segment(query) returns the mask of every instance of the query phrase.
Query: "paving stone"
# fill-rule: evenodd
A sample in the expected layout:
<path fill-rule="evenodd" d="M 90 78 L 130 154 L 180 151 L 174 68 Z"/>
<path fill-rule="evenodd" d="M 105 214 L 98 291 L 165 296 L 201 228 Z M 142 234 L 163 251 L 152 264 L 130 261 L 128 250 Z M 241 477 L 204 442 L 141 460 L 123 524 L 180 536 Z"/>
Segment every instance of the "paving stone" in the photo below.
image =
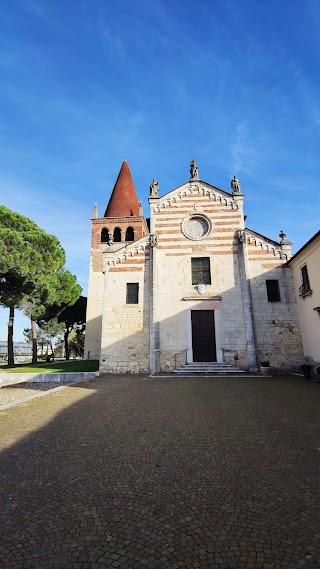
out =
<path fill-rule="evenodd" d="M 61 390 L 59 397 L 52 394 L 0 412 L 0 567 L 6 569 L 101 569 L 105 568 L 188 569 L 320 569 L 320 548 L 319 541 L 320 511 L 319 496 L 320 446 L 319 385 L 307 383 L 294 376 L 279 376 L 271 378 L 189 378 L 151 379 L 141 376 L 102 376 L 96 380 Z"/>

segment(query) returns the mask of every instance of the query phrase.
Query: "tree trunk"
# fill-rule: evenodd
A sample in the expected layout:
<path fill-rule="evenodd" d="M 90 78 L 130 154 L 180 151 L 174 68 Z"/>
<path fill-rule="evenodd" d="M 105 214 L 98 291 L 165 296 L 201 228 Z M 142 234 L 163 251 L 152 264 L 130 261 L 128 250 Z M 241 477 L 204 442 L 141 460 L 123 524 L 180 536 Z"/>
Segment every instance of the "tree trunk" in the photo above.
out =
<path fill-rule="evenodd" d="M 69 334 L 69 330 L 67 328 L 64 334 L 64 340 L 65 352 L 65 356 L 66 360 L 69 360 L 70 358 L 69 349 L 68 338 Z"/>
<path fill-rule="evenodd" d="M 7 344 L 8 352 L 8 366 L 12 366 L 14 365 L 14 361 L 13 340 L 13 336 L 14 316 L 14 307 L 10 307 L 9 310 L 8 332 L 8 346 Z"/>
<path fill-rule="evenodd" d="M 37 364 L 37 336 L 36 323 L 31 317 L 31 321 L 32 339 L 32 364 Z"/>
<path fill-rule="evenodd" d="M 49 341 L 50 343 L 51 352 L 52 356 L 52 360 L 54 361 L 55 354 L 54 353 L 54 349 L 51 337 Z"/>

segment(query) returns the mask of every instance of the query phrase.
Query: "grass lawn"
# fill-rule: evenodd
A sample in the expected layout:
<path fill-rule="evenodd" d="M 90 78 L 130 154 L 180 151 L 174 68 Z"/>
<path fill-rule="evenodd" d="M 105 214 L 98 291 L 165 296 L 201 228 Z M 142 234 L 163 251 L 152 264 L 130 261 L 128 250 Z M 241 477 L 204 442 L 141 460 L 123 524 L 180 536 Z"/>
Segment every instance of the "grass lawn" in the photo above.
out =
<path fill-rule="evenodd" d="M 8 365 L 0 365 L 0 372 L 15 373 L 35 373 L 40 371 L 45 373 L 68 372 L 81 372 L 98 371 L 99 367 L 99 360 L 71 360 L 69 361 L 60 361 L 48 363 L 43 363 L 35 365 L 29 364 L 17 364 L 13 367 L 8 367 Z"/>

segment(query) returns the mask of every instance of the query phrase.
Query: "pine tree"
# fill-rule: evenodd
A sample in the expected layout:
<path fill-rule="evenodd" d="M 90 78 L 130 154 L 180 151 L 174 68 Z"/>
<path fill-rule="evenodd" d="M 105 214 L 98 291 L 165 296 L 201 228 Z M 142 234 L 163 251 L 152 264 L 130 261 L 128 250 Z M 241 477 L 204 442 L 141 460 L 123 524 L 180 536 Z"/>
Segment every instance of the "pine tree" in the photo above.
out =
<path fill-rule="evenodd" d="M 74 303 L 81 293 L 81 288 L 76 282 L 76 278 L 68 271 L 64 270 L 65 258 L 65 253 L 59 241 L 55 236 L 48 234 L 28 218 L 20 214 L 13 212 L 4 206 L 0 206 L 0 304 L 9 308 L 10 312 L 8 327 L 8 365 L 14 365 L 13 348 L 13 331 L 14 311 L 15 307 L 24 307 L 25 312 L 30 316 L 33 333 L 33 362 L 37 361 L 37 349 L 35 321 L 45 312 L 47 306 L 58 302 L 62 306 Z"/>

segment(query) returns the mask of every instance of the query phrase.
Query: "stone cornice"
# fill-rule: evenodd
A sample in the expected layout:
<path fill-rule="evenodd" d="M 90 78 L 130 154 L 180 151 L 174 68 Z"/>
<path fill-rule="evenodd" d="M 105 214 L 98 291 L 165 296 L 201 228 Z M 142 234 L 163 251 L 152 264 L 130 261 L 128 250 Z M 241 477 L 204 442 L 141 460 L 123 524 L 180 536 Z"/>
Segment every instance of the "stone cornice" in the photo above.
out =
<path fill-rule="evenodd" d="M 160 198 L 154 200 L 149 204 L 154 212 L 158 212 L 175 204 L 183 201 L 184 197 L 191 196 L 197 197 L 200 196 L 209 197 L 212 201 L 225 206 L 228 206 L 232 209 L 240 209 L 233 195 L 205 182 L 192 180 L 191 181 L 171 191 Z"/>
<path fill-rule="evenodd" d="M 195 301 L 193 300 L 200 301 L 204 301 L 202 300 L 209 301 L 221 301 L 222 297 L 220 296 L 216 296 L 200 294 L 196 295 L 193 294 L 193 295 L 183 297 L 182 300 L 185 301 Z"/>
<path fill-rule="evenodd" d="M 146 224 L 145 218 L 141 216 L 129 216 L 127 217 L 113 217 L 93 218 L 92 220 L 93 224 L 97 224 L 100 225 L 105 224 L 106 226 L 109 222 L 112 223 L 119 223 L 123 222 L 125 223 L 129 223 L 130 221 L 136 223 L 144 223 Z"/>
<path fill-rule="evenodd" d="M 113 252 L 106 252 L 105 259 L 106 257 L 106 265 L 110 266 L 114 266 L 135 256 L 149 248 L 150 235 L 147 235 L 115 251 L 112 259 L 110 259 L 110 254 Z"/>
<path fill-rule="evenodd" d="M 277 256 L 282 259 L 287 260 L 288 256 L 282 249 L 280 243 L 268 238 L 257 232 L 248 228 L 244 228 L 244 233 L 246 240 L 247 245 L 253 245 L 258 248 L 273 253 L 274 256 Z"/>

